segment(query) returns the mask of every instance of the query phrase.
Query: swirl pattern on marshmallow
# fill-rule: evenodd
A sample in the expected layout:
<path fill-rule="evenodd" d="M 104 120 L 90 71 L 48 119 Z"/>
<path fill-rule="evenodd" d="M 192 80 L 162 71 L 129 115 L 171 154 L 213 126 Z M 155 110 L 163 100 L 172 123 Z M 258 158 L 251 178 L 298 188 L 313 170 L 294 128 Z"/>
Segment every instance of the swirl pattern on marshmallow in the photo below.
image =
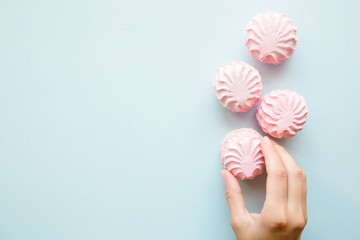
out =
<path fill-rule="evenodd" d="M 306 121 L 308 110 L 306 103 L 304 98 L 295 92 L 292 92 L 288 90 L 275 90 L 270 93 L 261 99 L 259 104 L 257 110 L 256 116 L 259 124 L 263 130 L 265 132 L 276 138 L 289 138 L 295 136 L 296 132 L 301 130 Z"/>
<path fill-rule="evenodd" d="M 293 25 L 292 20 L 288 19 L 286 15 L 275 12 L 265 12 L 257 15 L 250 21 L 247 27 L 245 38 L 246 42 L 245 44 L 253 57 L 264 63 L 268 63 L 277 64 L 289 59 L 295 50 L 298 38 L 297 33 L 297 27 Z"/>
<path fill-rule="evenodd" d="M 260 75 L 258 71 L 253 67 L 246 63 L 242 62 L 231 62 L 220 67 L 217 71 L 215 80 L 213 84 L 216 96 L 223 107 L 227 108 L 234 112 L 245 112 L 252 108 L 259 100 L 261 96 L 262 90 L 262 84 Z"/>
<path fill-rule="evenodd" d="M 236 177 L 242 180 L 252 179 L 264 172 L 265 166 L 264 157 L 262 153 L 260 145 L 260 141 L 262 137 L 258 132 L 252 129 L 248 128 L 242 128 L 232 131 L 226 135 L 221 145 L 220 154 L 224 167 L 229 171 Z"/>

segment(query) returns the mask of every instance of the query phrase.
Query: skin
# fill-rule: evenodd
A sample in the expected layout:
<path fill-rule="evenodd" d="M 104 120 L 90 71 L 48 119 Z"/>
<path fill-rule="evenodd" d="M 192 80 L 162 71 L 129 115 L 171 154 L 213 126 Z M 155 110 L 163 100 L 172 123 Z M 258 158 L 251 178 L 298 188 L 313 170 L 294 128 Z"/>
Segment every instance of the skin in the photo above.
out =
<path fill-rule="evenodd" d="M 260 214 L 254 213 L 249 213 L 246 208 L 239 183 L 233 175 L 226 170 L 220 171 L 225 184 L 225 193 L 231 215 L 230 222 L 237 240 L 293 240 L 300 239 L 303 230 L 307 222 L 306 199 L 307 192 L 306 177 L 304 173 L 285 149 L 265 136 L 261 141 L 261 148 L 265 158 L 266 170 L 268 175 L 266 185 L 266 197 L 263 208 Z"/>

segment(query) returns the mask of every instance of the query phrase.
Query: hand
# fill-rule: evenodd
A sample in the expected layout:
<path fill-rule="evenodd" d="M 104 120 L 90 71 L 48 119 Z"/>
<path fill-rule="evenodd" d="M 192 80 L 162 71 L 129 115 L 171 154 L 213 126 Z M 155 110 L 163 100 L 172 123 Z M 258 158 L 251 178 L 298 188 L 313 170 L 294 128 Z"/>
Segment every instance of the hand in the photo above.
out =
<path fill-rule="evenodd" d="M 225 193 L 228 203 L 231 217 L 230 221 L 237 240 L 260 240 L 264 239 L 269 240 L 291 240 L 300 239 L 301 234 L 307 222 L 306 200 L 307 188 L 305 175 L 293 159 L 284 148 L 274 142 L 270 141 L 269 137 L 264 137 L 261 141 L 261 146 L 265 161 L 267 174 L 266 193 L 266 197 L 263 208 L 260 214 L 254 213 L 249 213 L 246 208 L 244 200 L 241 193 L 240 185 L 234 176 L 226 170 L 222 170 L 221 174 L 225 183 Z"/>

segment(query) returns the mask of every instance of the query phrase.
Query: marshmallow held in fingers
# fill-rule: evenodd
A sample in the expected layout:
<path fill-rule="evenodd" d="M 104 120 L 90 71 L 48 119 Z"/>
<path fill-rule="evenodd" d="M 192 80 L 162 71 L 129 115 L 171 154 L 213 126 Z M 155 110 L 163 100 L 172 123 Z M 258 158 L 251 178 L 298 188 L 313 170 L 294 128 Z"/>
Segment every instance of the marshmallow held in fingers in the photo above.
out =
<path fill-rule="evenodd" d="M 246 128 L 234 130 L 226 135 L 221 145 L 220 154 L 224 167 L 236 177 L 242 180 L 253 179 L 264 171 L 265 165 L 264 161 L 264 157 L 261 151 L 260 145 L 260 141 L 262 137 L 259 133 L 252 129 Z"/>
<path fill-rule="evenodd" d="M 265 158 L 266 168 L 268 175 L 266 185 L 266 197 L 263 208 L 260 214 L 248 212 L 242 195 L 240 185 L 232 174 L 225 169 L 221 173 L 225 183 L 225 194 L 229 206 L 231 218 L 231 225 L 237 239 L 247 239 L 276 240 L 280 239 L 289 240 L 300 239 L 302 231 L 306 224 L 307 219 L 306 210 L 306 180 L 305 176 L 294 160 L 286 150 L 267 137 L 261 138 L 261 149 Z"/>

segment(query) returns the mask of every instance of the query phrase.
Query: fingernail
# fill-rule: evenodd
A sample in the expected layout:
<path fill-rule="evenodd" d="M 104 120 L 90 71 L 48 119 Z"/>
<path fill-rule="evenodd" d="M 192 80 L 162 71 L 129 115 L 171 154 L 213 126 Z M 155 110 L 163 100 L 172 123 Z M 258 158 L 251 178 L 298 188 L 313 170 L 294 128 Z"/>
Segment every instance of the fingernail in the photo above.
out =
<path fill-rule="evenodd" d="M 223 179 L 224 183 L 226 183 L 226 176 L 224 171 L 221 171 L 221 175 Z"/>
<path fill-rule="evenodd" d="M 265 143 L 268 144 L 272 144 L 270 140 L 266 135 L 264 138 L 263 138 Z"/>

